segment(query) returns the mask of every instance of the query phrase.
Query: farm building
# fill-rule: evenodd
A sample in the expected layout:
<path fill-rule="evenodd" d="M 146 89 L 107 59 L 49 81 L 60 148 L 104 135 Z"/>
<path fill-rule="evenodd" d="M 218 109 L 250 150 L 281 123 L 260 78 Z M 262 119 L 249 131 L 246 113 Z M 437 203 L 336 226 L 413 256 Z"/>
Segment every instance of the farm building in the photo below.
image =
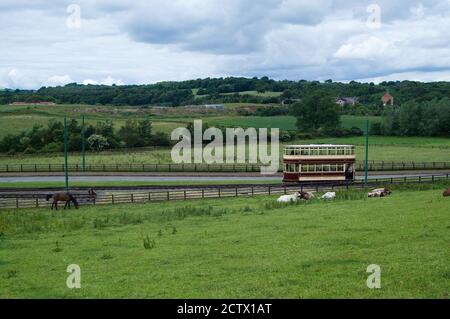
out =
<path fill-rule="evenodd" d="M 390 92 L 385 92 L 385 93 L 381 99 L 381 100 L 383 104 L 383 106 L 385 106 L 389 104 L 392 105 L 394 104 L 394 97 L 390 94 L 388 93 Z"/>
<path fill-rule="evenodd" d="M 350 105 L 354 106 L 358 101 L 358 98 L 356 97 L 338 97 L 336 100 L 336 104 L 341 105 L 339 106 Z"/>

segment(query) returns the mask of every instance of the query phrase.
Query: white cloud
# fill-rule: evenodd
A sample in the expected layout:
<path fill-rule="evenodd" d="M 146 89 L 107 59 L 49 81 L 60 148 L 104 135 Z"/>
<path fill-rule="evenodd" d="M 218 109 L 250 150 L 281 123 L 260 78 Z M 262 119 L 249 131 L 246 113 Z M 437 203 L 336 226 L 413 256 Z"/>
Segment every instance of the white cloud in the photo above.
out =
<path fill-rule="evenodd" d="M 370 36 L 369 38 L 363 39 L 354 40 L 342 45 L 333 55 L 335 58 L 354 59 L 372 59 L 381 58 L 385 56 L 392 56 L 393 52 L 398 53 L 394 45 L 390 41 L 378 38 L 379 37 Z"/>
<path fill-rule="evenodd" d="M 439 79 L 450 70 L 450 2 L 434 0 L 424 1 L 400 1 L 378 0 L 381 11 L 381 25 L 379 29 L 370 29 L 366 24 L 368 14 L 365 8 L 374 1 L 320 0 L 316 1 L 296 0 L 234 0 L 224 1 L 182 0 L 166 1 L 122 0 L 76 1 L 81 7 L 82 28 L 69 30 L 66 25 L 68 0 L 53 2 L 43 1 L 5 0 L 0 3 L 0 57 L 0 86 L 7 87 L 37 88 L 44 85 L 62 85 L 67 82 L 117 84 L 149 83 L 166 80 L 180 80 L 204 77 L 227 76 L 269 76 L 281 79 L 329 79 L 342 80 L 402 77 L 415 74 L 429 80 Z"/>
<path fill-rule="evenodd" d="M 66 74 L 67 75 L 54 75 L 49 77 L 46 82 L 46 86 L 53 86 L 64 85 L 73 82 L 73 81 L 70 76 Z"/>

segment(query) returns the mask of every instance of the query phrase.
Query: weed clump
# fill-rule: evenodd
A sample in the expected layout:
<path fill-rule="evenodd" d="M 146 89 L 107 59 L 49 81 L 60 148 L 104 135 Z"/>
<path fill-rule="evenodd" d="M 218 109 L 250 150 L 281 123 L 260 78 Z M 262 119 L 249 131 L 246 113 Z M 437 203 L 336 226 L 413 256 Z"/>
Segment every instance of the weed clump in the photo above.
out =
<path fill-rule="evenodd" d="M 148 235 L 144 238 L 143 239 L 143 245 L 145 249 L 151 249 L 155 248 L 156 243 L 155 240 L 151 239 L 150 238 Z"/>

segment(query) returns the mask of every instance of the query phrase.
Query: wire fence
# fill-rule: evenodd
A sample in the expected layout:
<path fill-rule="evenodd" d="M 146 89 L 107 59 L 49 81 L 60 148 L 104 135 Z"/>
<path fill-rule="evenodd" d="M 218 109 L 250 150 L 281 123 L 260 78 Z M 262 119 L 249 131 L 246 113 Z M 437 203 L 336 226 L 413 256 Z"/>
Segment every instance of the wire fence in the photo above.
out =
<path fill-rule="evenodd" d="M 86 164 L 84 167 L 79 164 L 69 164 L 67 169 L 71 172 L 260 172 L 261 164 L 164 164 L 156 163 L 154 164 Z M 385 171 L 416 170 L 450 169 L 450 162 L 413 162 L 379 161 L 370 161 L 368 167 L 368 171 Z M 64 172 L 64 164 L 0 164 L 0 173 L 45 172 Z M 364 162 L 358 161 L 355 168 L 358 172 L 364 170 Z M 279 171 L 283 170 L 280 166 Z"/>
<path fill-rule="evenodd" d="M 202 188 L 166 190 L 142 192 L 106 193 L 94 197 L 86 193 L 73 193 L 80 205 L 116 204 L 129 203 L 160 202 L 178 200 L 203 199 L 209 198 L 246 197 L 251 197 L 259 195 L 266 195 L 285 194 L 296 191 L 330 191 L 342 189 L 359 189 L 367 187 L 361 180 L 356 182 L 332 183 L 308 184 L 252 185 L 236 185 L 232 187 L 222 186 L 210 186 Z M 39 194 L 0 194 L 0 209 L 14 208 L 51 207 L 51 201 L 46 201 L 45 193 Z M 450 174 L 446 174 L 417 176 L 412 177 L 410 176 L 391 178 L 386 178 L 372 179 L 367 185 L 371 187 L 382 185 L 387 185 L 409 183 L 425 183 L 448 182 Z"/>

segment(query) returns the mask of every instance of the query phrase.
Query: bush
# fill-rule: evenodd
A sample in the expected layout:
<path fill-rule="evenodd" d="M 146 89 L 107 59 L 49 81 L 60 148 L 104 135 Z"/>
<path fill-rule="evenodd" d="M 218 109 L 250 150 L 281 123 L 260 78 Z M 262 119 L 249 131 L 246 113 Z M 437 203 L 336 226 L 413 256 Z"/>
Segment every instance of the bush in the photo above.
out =
<path fill-rule="evenodd" d="M 373 135 L 382 135 L 382 124 L 378 122 L 374 123 L 372 123 L 370 129 L 370 134 Z"/>
<path fill-rule="evenodd" d="M 32 154 L 36 153 L 36 150 L 32 147 L 31 146 L 27 147 L 24 151 L 23 154 Z"/>

